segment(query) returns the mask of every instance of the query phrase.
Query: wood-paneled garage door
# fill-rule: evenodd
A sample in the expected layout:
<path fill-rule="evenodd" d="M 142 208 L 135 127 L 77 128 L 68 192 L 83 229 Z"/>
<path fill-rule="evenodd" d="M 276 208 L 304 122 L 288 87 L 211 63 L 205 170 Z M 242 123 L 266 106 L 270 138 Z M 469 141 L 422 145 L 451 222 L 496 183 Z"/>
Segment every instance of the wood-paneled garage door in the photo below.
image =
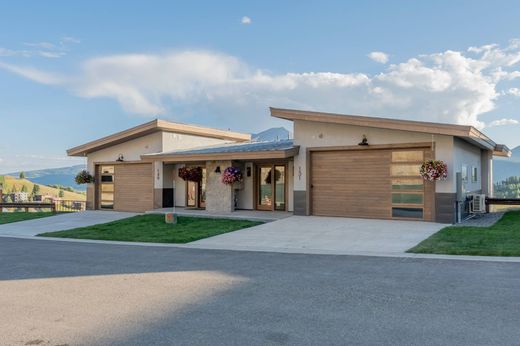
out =
<path fill-rule="evenodd" d="M 422 148 L 414 149 L 379 149 L 315 151 L 311 151 L 311 213 L 317 215 L 391 219 L 389 218 L 432 220 L 433 199 L 432 184 L 424 182 L 419 175 L 420 164 L 431 157 L 431 150 Z"/>
<path fill-rule="evenodd" d="M 114 184 L 115 189 L 114 202 L 114 210 L 141 212 L 153 209 L 153 176 L 152 165 L 149 163 L 137 164 L 123 164 L 115 165 Z"/>
<path fill-rule="evenodd" d="M 153 209 L 153 175 L 151 163 L 143 163 L 121 164 L 105 164 L 97 166 L 97 172 L 98 178 L 96 179 L 97 189 L 97 208 L 121 211 L 141 212 Z"/>

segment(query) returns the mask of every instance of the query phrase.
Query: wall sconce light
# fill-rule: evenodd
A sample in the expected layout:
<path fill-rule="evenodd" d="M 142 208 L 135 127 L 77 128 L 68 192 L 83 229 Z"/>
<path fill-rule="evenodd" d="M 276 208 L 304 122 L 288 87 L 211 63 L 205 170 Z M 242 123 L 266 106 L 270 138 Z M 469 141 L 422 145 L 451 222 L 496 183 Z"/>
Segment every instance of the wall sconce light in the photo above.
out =
<path fill-rule="evenodd" d="M 363 135 L 362 141 L 359 143 L 358 144 L 358 145 L 363 146 L 367 146 L 369 145 L 368 142 L 366 135 Z"/>
<path fill-rule="evenodd" d="M 217 166 L 214 172 L 220 174 L 221 173 L 221 169 L 220 166 Z"/>
<path fill-rule="evenodd" d="M 246 169 L 246 175 L 247 177 L 251 177 L 251 166 L 247 166 Z"/>

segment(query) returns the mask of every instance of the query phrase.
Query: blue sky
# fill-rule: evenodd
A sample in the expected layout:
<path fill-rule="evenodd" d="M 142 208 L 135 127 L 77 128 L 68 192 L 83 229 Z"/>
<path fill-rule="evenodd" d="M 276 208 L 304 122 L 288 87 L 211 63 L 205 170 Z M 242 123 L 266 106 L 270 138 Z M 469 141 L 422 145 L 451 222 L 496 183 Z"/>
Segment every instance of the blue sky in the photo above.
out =
<path fill-rule="evenodd" d="M 0 118 L 3 130 L 0 145 L 0 172 L 64 166 L 80 162 L 65 156 L 65 149 L 157 117 L 239 131 L 255 132 L 273 126 L 292 126 L 268 116 L 268 107 L 273 106 L 476 125 L 494 139 L 512 147 L 520 145 L 520 26 L 516 25 L 520 8 L 519 1 L 486 2 L 482 1 L 266 1 L 256 2 L 92 1 L 76 2 L 0 1 Z"/>

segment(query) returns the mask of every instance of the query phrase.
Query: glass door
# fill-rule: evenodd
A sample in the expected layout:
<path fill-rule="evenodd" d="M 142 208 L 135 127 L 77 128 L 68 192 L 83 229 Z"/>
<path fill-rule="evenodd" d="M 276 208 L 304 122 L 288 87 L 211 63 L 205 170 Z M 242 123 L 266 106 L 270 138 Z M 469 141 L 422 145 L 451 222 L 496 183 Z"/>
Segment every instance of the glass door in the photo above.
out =
<path fill-rule="evenodd" d="M 257 202 L 256 200 L 257 209 L 262 210 L 275 210 L 286 211 L 286 165 L 269 165 L 259 165 L 257 171 Z"/>
<path fill-rule="evenodd" d="M 258 192 L 257 209 L 262 210 L 273 210 L 273 201 L 272 166 L 270 165 L 268 166 L 260 166 L 258 169 Z"/>
<path fill-rule="evenodd" d="M 206 168 L 202 167 L 202 180 L 199 182 L 187 181 L 187 185 L 186 204 L 187 207 L 196 208 L 205 208 L 206 204 Z"/>
<path fill-rule="evenodd" d="M 286 195 L 285 191 L 286 187 L 285 180 L 285 165 L 274 165 L 274 177 L 275 175 L 274 183 L 275 201 L 274 208 L 275 210 L 286 211 Z"/>

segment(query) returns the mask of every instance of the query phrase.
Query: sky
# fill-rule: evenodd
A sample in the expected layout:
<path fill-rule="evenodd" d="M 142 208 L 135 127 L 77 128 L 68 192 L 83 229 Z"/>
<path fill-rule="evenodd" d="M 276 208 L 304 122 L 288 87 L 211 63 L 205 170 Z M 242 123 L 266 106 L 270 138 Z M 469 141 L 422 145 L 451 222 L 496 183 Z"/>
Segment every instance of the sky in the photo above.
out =
<path fill-rule="evenodd" d="M 292 127 L 291 123 L 269 117 L 268 106 L 471 125 L 477 127 L 497 142 L 513 147 L 520 145 L 520 27 L 518 23 L 519 1 L 221 1 L 15 1 L 0 0 L 0 119 L 2 126 L 0 145 L 0 173 L 67 166 L 84 162 L 83 158 L 67 158 L 66 149 L 157 118 L 243 132 L 256 132 L 275 126 Z"/>

